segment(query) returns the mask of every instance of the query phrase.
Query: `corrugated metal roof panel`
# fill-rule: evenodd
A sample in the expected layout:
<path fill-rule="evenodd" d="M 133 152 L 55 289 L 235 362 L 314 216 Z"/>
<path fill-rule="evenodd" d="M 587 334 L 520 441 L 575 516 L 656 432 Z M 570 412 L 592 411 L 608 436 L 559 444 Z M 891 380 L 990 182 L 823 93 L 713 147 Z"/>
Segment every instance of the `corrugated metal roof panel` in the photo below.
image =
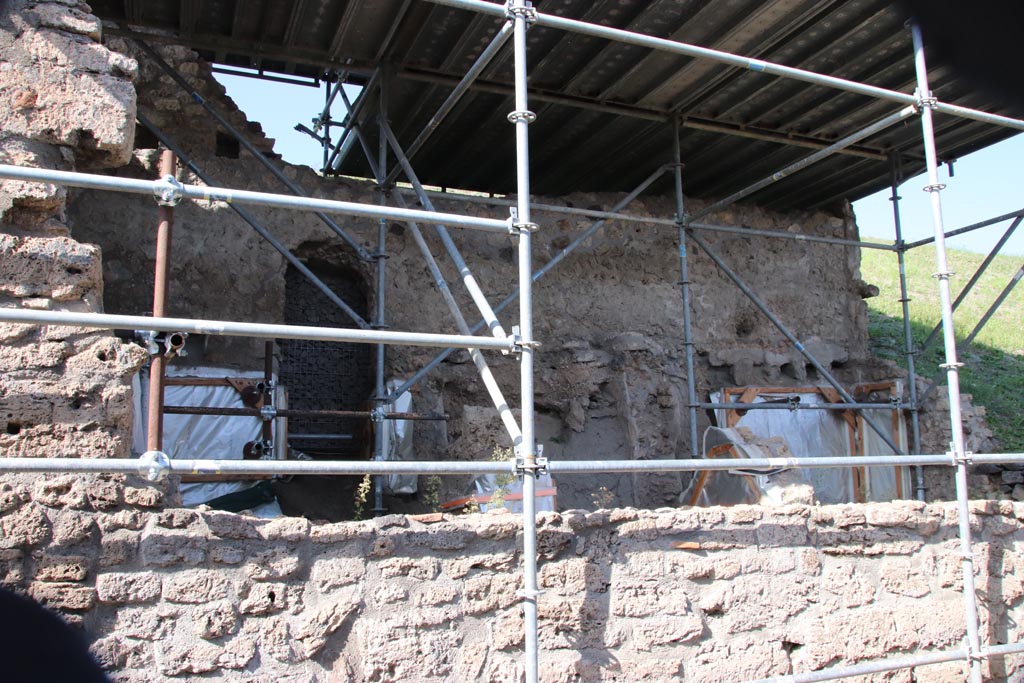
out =
<path fill-rule="evenodd" d="M 682 142 L 688 195 L 719 196 L 735 192 L 813 151 L 784 142 L 826 145 L 899 109 L 892 103 L 714 63 L 537 26 L 528 35 L 532 105 L 539 118 L 530 128 L 534 191 L 554 195 L 578 191 L 628 191 L 657 165 L 669 161 L 671 111 L 684 116 Z M 386 58 L 393 72 L 389 117 L 402 144 L 410 143 L 500 27 L 500 19 L 417 0 L 299 0 L 293 4 L 259 0 L 208 0 L 136 2 L 93 0 L 93 10 L 104 19 L 178 31 L 183 41 L 219 61 L 306 75 L 344 67 L 363 78 L 379 64 L 385 38 L 394 31 Z M 915 88 L 911 44 L 904 17 L 891 1 L 876 0 L 549 0 L 536 3 L 542 12 L 700 45 L 907 92 Z M 505 117 L 511 109 L 512 51 L 507 44 L 478 82 L 413 161 L 419 177 L 427 184 L 505 193 L 514 190 L 513 132 Z M 858 156 L 838 155 L 758 192 L 748 200 L 779 208 L 822 206 L 862 196 L 888 185 L 887 152 L 899 154 L 909 172 L 922 168 L 919 126 L 912 119 L 857 144 Z M 1009 136 L 1011 131 L 971 121 L 939 117 L 937 142 L 942 157 L 958 157 Z M 1000 113 L 1010 113 L 938 64 L 932 64 L 932 87 L 940 100 Z M 352 153 L 340 172 L 369 175 L 367 164 Z M 598 109 L 612 105 L 640 116 L 615 115 Z M 366 110 L 367 122 L 376 115 L 376 97 Z M 375 139 L 374 125 L 365 129 Z"/>

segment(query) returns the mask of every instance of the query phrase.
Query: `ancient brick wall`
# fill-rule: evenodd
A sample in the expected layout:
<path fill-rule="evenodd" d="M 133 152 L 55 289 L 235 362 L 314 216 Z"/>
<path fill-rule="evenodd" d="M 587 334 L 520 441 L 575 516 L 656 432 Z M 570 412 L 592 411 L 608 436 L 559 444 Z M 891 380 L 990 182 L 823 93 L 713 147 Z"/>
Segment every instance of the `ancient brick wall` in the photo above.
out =
<path fill-rule="evenodd" d="M 312 525 L 301 517 L 266 521 L 227 513 L 133 507 L 99 512 L 77 504 L 84 493 L 60 481 L 41 484 L 25 496 L 6 496 L 2 519 L 4 582 L 24 587 L 83 625 L 99 658 L 120 682 L 176 681 L 211 675 L 222 681 L 518 681 L 524 625 L 516 592 L 521 585 L 521 525 L 511 514 L 474 515 L 433 521 L 394 515 L 370 521 Z M 907 503 L 885 505 L 642 511 L 627 509 L 542 514 L 539 524 L 541 681 L 686 681 L 690 683 L 726 683 L 959 646 L 965 632 L 954 505 Z M 1024 611 L 1024 585 L 1017 573 L 1024 568 L 1024 504 L 978 503 L 972 517 L 984 639 L 997 643 L 1016 641 Z M 963 663 L 955 662 L 873 679 L 940 683 L 960 678 Z M 1007 680 L 1018 660 L 989 662 L 989 680 Z"/>

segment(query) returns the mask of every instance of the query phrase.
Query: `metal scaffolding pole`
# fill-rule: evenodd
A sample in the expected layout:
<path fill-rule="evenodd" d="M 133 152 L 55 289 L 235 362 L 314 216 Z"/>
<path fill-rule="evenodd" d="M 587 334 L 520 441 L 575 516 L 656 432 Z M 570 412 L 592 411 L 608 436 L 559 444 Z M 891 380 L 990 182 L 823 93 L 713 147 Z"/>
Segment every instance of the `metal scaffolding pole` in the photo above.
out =
<path fill-rule="evenodd" d="M 402 221 L 410 220 L 440 222 L 446 225 L 508 235 L 510 221 L 455 214 L 377 206 L 369 204 L 204 186 L 185 185 L 177 182 L 143 180 L 0 164 L 0 179 L 11 179 L 101 190 L 123 191 L 128 193 L 189 198 L 194 200 L 232 202 L 277 208 L 308 211 L 318 211 L 374 218 L 385 218 Z"/>
<path fill-rule="evenodd" d="M 381 218 L 378 222 L 377 241 L 377 251 L 373 256 L 376 262 L 376 313 L 374 323 L 375 329 L 386 329 L 386 309 L 385 304 L 387 252 L 386 247 L 387 221 Z M 387 396 L 385 372 L 386 353 L 384 344 L 377 344 L 376 351 L 374 402 L 376 411 L 380 413 L 384 411 L 387 404 Z M 387 426 L 383 420 L 377 419 L 374 424 L 374 460 L 382 462 L 388 457 L 384 449 Z M 387 511 L 384 506 L 384 478 L 378 475 L 374 480 L 374 515 L 380 515 Z M 383 80 L 379 95 L 380 119 L 385 122 L 389 114 L 388 103 L 388 90 Z M 378 154 L 377 171 L 378 177 L 385 172 L 387 162 L 386 147 L 382 144 Z M 381 206 L 387 206 L 387 194 L 384 186 L 378 186 L 378 201 Z M 344 98 L 347 107 L 348 100 Z"/>
<path fill-rule="evenodd" d="M 858 141 L 878 133 L 912 116 L 917 111 L 913 105 L 900 110 L 851 135 L 845 137 L 833 144 L 781 169 L 757 182 L 703 208 L 692 216 L 694 220 L 707 216 L 791 175 L 812 165 L 836 153 L 840 150 Z"/>
<path fill-rule="evenodd" d="M 499 339 L 507 336 L 495 313 L 446 228 L 440 222 L 436 222 L 434 227 L 445 249 L 458 271 L 464 286 L 486 322 L 490 332 Z M 419 180 L 393 132 L 384 121 L 380 130 L 385 136 L 407 178 L 417 193 L 421 203 L 428 211 L 434 211 L 434 206 Z"/>
<path fill-rule="evenodd" d="M 324 283 L 282 243 L 249 212 L 231 202 L 229 207 L 262 237 L 298 271 L 359 327 L 365 329 L 369 327 L 368 323 Z M 183 164 L 204 183 L 210 185 L 213 181 L 180 147 L 140 112 L 136 117 L 164 146 L 175 152 Z"/>
<path fill-rule="evenodd" d="M 956 311 L 979 280 L 1017 228 L 1024 219 L 1024 217 L 1017 217 L 1011 224 L 983 261 L 952 303 L 952 311 Z M 921 346 L 921 353 L 927 351 L 943 327 L 940 321 L 931 331 Z"/>
<path fill-rule="evenodd" d="M 536 282 L 588 239 L 604 227 L 606 220 L 602 219 L 597 221 L 575 238 L 565 247 L 542 267 L 533 273 L 532 281 Z M 409 389 L 421 380 L 448 357 L 454 349 L 448 349 L 438 355 L 416 373 L 391 395 L 395 396 Z M 616 209 L 625 207 L 660 178 L 669 166 L 661 166 L 616 205 Z M 520 292 L 518 287 L 493 308 L 496 313 L 503 310 L 517 300 Z M 480 321 L 470 329 L 474 334 L 484 327 L 484 321 Z"/>
<path fill-rule="evenodd" d="M 405 150 L 406 157 L 411 161 L 455 107 L 488 65 L 492 62 L 513 33 L 512 22 L 506 21 L 488 45 L 481 53 L 476 60 L 412 143 Z M 390 186 L 398 176 L 399 168 L 395 167 L 386 176 L 383 185 Z"/>
<path fill-rule="evenodd" d="M 531 222 L 529 148 L 529 125 L 536 117 L 528 108 L 527 83 L 527 28 L 537 15 L 532 3 L 525 0 L 511 0 L 505 11 L 514 24 L 514 56 L 515 108 L 507 117 L 515 125 L 517 213 L 513 215 L 513 227 L 518 233 L 519 320 L 518 342 L 520 355 L 522 441 L 517 454 L 517 461 L 523 484 L 523 555 L 524 575 L 521 595 L 523 602 L 525 634 L 524 663 L 526 683 L 538 683 L 538 614 L 537 601 L 540 593 L 537 581 L 538 568 L 536 504 L 536 477 L 544 465 L 538 461 L 535 432 L 534 393 L 534 355 L 536 345 L 533 338 L 532 259 L 531 238 L 537 226 Z"/>
<path fill-rule="evenodd" d="M 1024 216 L 1024 208 L 1013 212 L 992 218 L 957 229 L 944 233 L 945 238 L 956 236 L 980 229 L 1014 218 Z M 931 236 L 914 242 L 907 243 L 904 247 L 908 250 L 935 242 L 935 237 Z"/>
<path fill-rule="evenodd" d="M 519 446 L 522 437 L 521 430 L 485 358 L 479 349 L 469 347 L 467 351 L 478 372 L 485 387 L 514 445 Z M 463 334 L 471 334 L 467 323 L 419 228 L 415 222 L 407 221 L 406 223 L 426 263 L 428 270 L 451 313 L 458 329 Z M 367 163 L 378 182 L 383 179 L 384 171 L 383 164 L 375 159 L 368 143 L 358 128 L 354 132 L 363 148 Z M 386 159 L 388 144 L 384 135 L 380 139 L 379 159 Z M 408 382 L 386 398 L 390 401 L 397 400 L 407 389 Z M 404 205 L 403 197 L 396 195 L 398 202 Z"/>
<path fill-rule="evenodd" d="M 900 197 L 898 193 L 899 180 L 897 169 L 897 156 L 890 156 L 890 170 L 891 200 L 893 209 L 895 242 L 897 246 L 898 271 L 900 286 L 900 299 L 904 332 L 904 355 L 907 365 L 909 380 L 909 392 L 912 434 L 910 453 L 916 454 L 920 452 L 919 404 L 917 394 L 915 362 L 915 351 L 910 320 L 909 301 L 905 263 L 905 251 L 903 247 L 901 215 L 899 205 Z M 915 491 L 917 499 L 922 501 L 926 500 L 926 489 L 924 483 L 924 471 L 920 465 L 914 468 L 916 483 Z"/>
<path fill-rule="evenodd" d="M 673 143 L 672 147 L 674 174 L 674 183 L 679 257 L 680 261 L 680 279 L 682 306 L 683 338 L 685 353 L 688 412 L 689 416 L 690 454 L 695 458 L 699 455 L 698 414 L 694 357 L 694 346 L 691 317 L 690 282 L 688 264 L 686 227 L 688 220 L 685 210 L 682 177 L 683 164 L 681 158 L 679 121 L 675 118 L 672 127 Z"/>
<path fill-rule="evenodd" d="M 978 613 L 976 598 L 968 500 L 967 462 L 960 402 L 959 369 L 949 283 L 950 273 L 947 262 L 940 192 L 944 187 L 939 181 L 933 119 L 935 104 L 928 82 L 923 42 L 920 29 L 915 23 L 911 27 L 917 82 L 917 96 L 920 100 L 921 122 L 929 184 L 924 188 L 930 195 L 936 250 L 937 274 L 943 326 L 948 389 L 952 455 L 956 460 L 956 487 L 962 562 L 962 572 L 967 643 L 967 660 L 970 667 L 970 683 L 982 683 Z"/>
<path fill-rule="evenodd" d="M 233 137 L 280 182 L 299 198 L 308 196 L 301 187 L 291 180 L 279 169 L 239 131 L 195 90 L 191 86 L 181 75 L 161 57 L 157 51 L 136 36 L 134 41 L 156 64 L 221 126 Z M 368 261 L 372 258 L 361 245 L 322 211 L 314 211 L 315 215 L 331 230 L 351 247 L 362 260 Z"/>
<path fill-rule="evenodd" d="M 522 462 L 518 459 L 506 461 L 375 461 L 369 460 L 341 461 L 206 459 L 169 459 L 163 468 L 166 474 L 264 475 L 336 475 L 341 476 L 371 474 L 519 474 Z M 957 466 L 954 457 L 949 453 L 906 456 L 835 456 L 746 459 L 742 458 L 659 460 L 554 461 L 547 463 L 547 471 L 559 475 L 585 475 L 597 473 L 636 473 L 726 471 L 766 471 L 790 468 L 839 469 L 924 465 L 935 466 Z M 144 454 L 141 458 L 24 458 L 20 457 L 0 458 L 0 473 L 143 473 L 154 465 Z M 974 454 L 971 459 L 978 464 L 1024 464 L 1024 453 L 1000 454 Z M 347 439 L 351 435 L 312 435 L 317 438 L 336 437 Z"/>
<path fill-rule="evenodd" d="M 161 203 L 158 210 L 153 298 L 153 317 L 162 317 L 166 315 L 170 252 L 172 237 L 174 212 L 173 205 Z M 148 399 L 147 432 L 147 450 L 162 452 L 165 363 L 170 359 L 164 356 L 163 350 L 158 348 L 151 356 L 150 365 L 150 387 Z M 167 149 L 161 153 L 159 171 L 161 177 L 174 176 L 177 162 L 173 151 Z"/>
<path fill-rule="evenodd" d="M 357 97 L 354 105 L 349 102 L 343 89 L 341 93 L 348 112 L 344 121 L 344 128 L 336 146 L 326 166 L 322 170 L 325 174 L 330 170 L 336 170 L 342 164 L 354 145 L 355 140 L 351 133 L 359 118 L 366 103 L 370 98 L 374 90 L 381 82 L 383 77 L 381 69 L 377 69 L 373 74 L 368 82 L 360 92 Z"/>
<path fill-rule="evenodd" d="M 728 402 L 723 403 L 701 402 L 696 404 L 698 408 L 708 410 L 731 410 L 744 412 L 750 410 L 785 410 L 789 411 L 802 410 L 896 410 L 910 408 L 909 404 L 902 404 L 897 402 L 881 403 L 805 403 L 785 401 L 752 403 Z"/>
<path fill-rule="evenodd" d="M 725 263 L 710 247 L 703 239 L 696 235 L 690 234 L 691 238 L 712 260 L 722 273 L 726 275 L 769 320 L 783 335 L 815 368 L 821 377 L 834 387 L 845 402 L 852 404 L 857 403 L 854 399 L 837 379 L 806 348 L 789 328 L 777 317 L 747 284 L 733 271 Z M 871 417 L 865 414 L 862 420 L 897 454 L 903 453 L 900 448 L 881 428 Z"/>
<path fill-rule="evenodd" d="M 536 25 L 568 31 L 695 58 L 701 58 L 768 75 L 783 77 L 902 104 L 918 105 L 917 96 L 805 70 L 676 41 L 651 36 L 606 26 L 592 24 L 555 15 L 538 13 L 535 20 Z M 955 105 L 935 102 L 935 108 L 938 112 L 993 124 L 1024 130 L 1024 121 Z M 505 16 L 504 5 L 480 0 L 428 0 L 434 3 L 499 16 Z"/>
<path fill-rule="evenodd" d="M 785 232 L 726 226 L 692 221 L 687 226 L 693 230 L 741 234 L 745 236 L 759 236 L 797 241 L 829 244 L 877 250 L 895 251 L 896 247 L 890 244 L 807 235 Z M 533 202 L 534 211 L 566 214 L 579 217 L 614 220 L 675 228 L 677 223 L 672 219 L 625 214 L 614 211 L 601 211 L 539 203 Z M 426 191 L 429 196 L 446 200 L 464 203 L 515 207 L 516 201 L 504 199 L 435 191 Z M 404 194 L 415 194 L 411 190 L 396 187 L 395 191 Z"/>
<path fill-rule="evenodd" d="M 969 334 L 960 345 L 961 350 L 968 348 L 990 319 L 998 310 L 1006 299 L 1024 276 L 1024 264 L 1013 275 L 1010 280 Z M 938 385 L 942 373 L 940 372 L 931 378 L 931 383 L 920 399 L 922 404 L 926 402 Z"/>
<path fill-rule="evenodd" d="M 501 340 L 488 337 L 342 328 L 334 328 L 225 321 L 151 317 L 8 308 L 0 308 L 0 322 L 23 324 L 52 324 L 97 329 L 147 330 L 228 336 L 245 336 L 252 337 L 398 345 L 416 345 L 440 348 L 450 347 L 490 349 L 513 353 L 519 349 L 515 340 Z"/>

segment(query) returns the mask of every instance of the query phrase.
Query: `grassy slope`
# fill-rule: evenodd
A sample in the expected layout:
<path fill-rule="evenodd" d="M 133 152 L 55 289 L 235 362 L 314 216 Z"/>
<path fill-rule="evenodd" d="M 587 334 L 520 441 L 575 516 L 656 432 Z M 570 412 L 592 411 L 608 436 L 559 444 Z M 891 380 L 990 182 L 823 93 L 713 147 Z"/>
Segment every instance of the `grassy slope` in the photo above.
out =
<path fill-rule="evenodd" d="M 962 392 L 973 394 L 976 403 L 987 408 L 990 425 L 1007 452 L 1024 452 L 1024 282 L 1018 285 L 983 329 L 970 348 L 964 348 L 962 342 L 1019 268 L 1024 258 L 1017 256 L 998 256 L 955 313 L 960 360 L 965 365 L 961 373 Z M 875 354 L 904 364 L 903 328 L 897 262 L 895 253 L 871 249 L 862 251 L 862 278 L 880 287 L 880 296 L 869 299 L 871 343 Z M 909 251 L 906 262 L 912 331 L 917 349 L 940 319 L 938 288 L 932 274 L 936 269 L 934 248 L 927 246 Z M 984 259 L 983 255 L 960 251 L 949 251 L 949 266 L 956 274 L 951 281 L 954 299 Z M 931 346 L 916 358 L 917 374 L 931 378 L 940 371 L 939 364 L 943 361 L 942 338 L 940 333 Z"/>

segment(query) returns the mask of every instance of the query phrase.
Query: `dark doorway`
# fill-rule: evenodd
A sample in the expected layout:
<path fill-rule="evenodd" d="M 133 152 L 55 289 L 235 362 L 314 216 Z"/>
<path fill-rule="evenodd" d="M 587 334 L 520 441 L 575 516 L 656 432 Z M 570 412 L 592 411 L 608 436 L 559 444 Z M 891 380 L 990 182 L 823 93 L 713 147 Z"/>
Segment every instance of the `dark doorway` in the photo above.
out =
<path fill-rule="evenodd" d="M 287 389 L 289 408 L 316 410 L 368 410 L 373 389 L 373 349 L 372 345 L 299 340 L 280 340 L 279 378 Z M 368 458 L 371 446 L 370 420 L 359 418 L 289 418 L 289 445 L 315 459 L 355 460 Z M 359 478 L 345 477 L 307 477 L 299 477 L 279 487 L 279 498 L 286 513 L 331 520 L 350 518 L 352 513 L 352 492 Z M 356 324 L 293 266 L 286 271 L 285 324 L 353 328 Z M 310 261 L 309 269 L 358 314 L 366 319 L 367 297 L 361 275 L 343 266 Z M 305 438 L 300 435 L 324 435 L 319 438 Z"/>

